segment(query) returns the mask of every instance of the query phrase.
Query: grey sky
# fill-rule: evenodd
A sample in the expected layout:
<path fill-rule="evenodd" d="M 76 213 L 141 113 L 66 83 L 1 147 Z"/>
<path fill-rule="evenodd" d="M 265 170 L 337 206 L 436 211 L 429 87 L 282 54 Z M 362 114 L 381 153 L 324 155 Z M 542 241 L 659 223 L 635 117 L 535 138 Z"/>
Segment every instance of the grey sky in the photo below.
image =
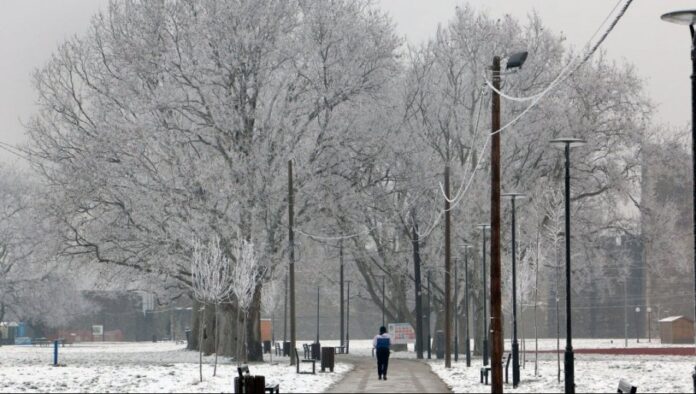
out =
<path fill-rule="evenodd" d="M 0 142 L 19 144 L 25 141 L 21 121 L 26 121 L 34 110 L 35 95 L 31 83 L 33 70 L 45 63 L 60 42 L 87 29 L 91 15 L 107 4 L 107 0 L 0 0 Z M 674 10 L 696 8 L 693 0 L 636 0 L 602 47 L 614 59 L 627 61 L 635 65 L 639 75 L 646 80 L 645 92 L 657 106 L 656 122 L 682 126 L 690 122 L 690 60 L 688 27 L 664 23 L 658 18 L 661 14 Z M 554 31 L 563 31 L 569 42 L 577 47 L 583 46 L 615 5 L 615 0 L 470 0 L 474 7 L 487 10 L 497 17 L 506 14 L 522 19 L 535 10 L 547 26 Z M 452 0 L 420 1 L 392 0 L 377 0 L 377 4 L 392 15 L 399 33 L 415 44 L 434 34 L 438 23 L 445 23 L 452 17 L 455 6 L 465 2 Z M 0 149 L 0 161 L 17 162 L 16 158 Z"/>

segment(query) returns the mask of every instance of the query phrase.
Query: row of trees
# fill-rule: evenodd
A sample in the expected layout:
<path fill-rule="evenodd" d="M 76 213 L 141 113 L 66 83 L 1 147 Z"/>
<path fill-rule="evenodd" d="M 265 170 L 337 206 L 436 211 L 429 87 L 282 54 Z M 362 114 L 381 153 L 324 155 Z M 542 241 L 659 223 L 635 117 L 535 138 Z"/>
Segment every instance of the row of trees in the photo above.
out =
<path fill-rule="evenodd" d="M 284 276 L 287 263 L 287 160 L 295 161 L 296 228 L 306 255 L 337 244 L 339 238 L 361 284 L 378 306 L 381 302 L 379 275 L 387 275 L 387 319 L 415 323 L 411 237 L 417 223 L 424 265 L 438 277 L 442 272 L 442 194 L 439 187 L 445 166 L 451 166 L 457 198 L 453 205 L 455 245 L 473 244 L 472 257 L 481 254 L 476 225 L 488 219 L 487 139 L 490 95 L 483 83 L 491 58 L 525 48 L 530 58 L 519 73 L 505 77 L 504 91 L 525 97 L 543 90 L 580 51 L 567 47 L 562 36 L 548 31 L 534 14 L 524 23 L 508 17 L 497 20 L 470 7 L 457 8 L 451 21 L 439 28 L 434 38 L 419 46 L 403 46 L 389 17 L 365 0 L 307 1 L 112 2 L 104 12 L 96 16 L 89 31 L 62 44 L 34 78 L 40 110 L 28 125 L 30 157 L 45 195 L 40 222 L 50 228 L 57 246 L 50 250 L 59 264 L 85 264 L 116 275 L 123 285 L 147 287 L 162 294 L 189 294 L 195 299 L 194 348 L 233 356 L 241 347 L 237 334 L 247 333 L 248 359 L 260 360 L 260 316 L 264 286 Z M 584 270 L 600 270 L 601 251 L 591 247 L 599 231 L 634 231 L 637 223 L 616 207 L 635 195 L 640 174 L 637 152 L 650 115 L 650 106 L 641 93 L 641 83 L 630 66 L 611 62 L 600 52 L 568 78 L 503 135 L 503 190 L 526 192 L 531 199 L 520 210 L 519 248 L 524 291 L 538 299 L 539 277 L 554 274 L 543 265 L 556 262 L 553 245 L 558 241 L 556 214 L 562 202 L 557 195 L 562 174 L 562 158 L 546 144 L 552 138 L 569 135 L 586 138 L 590 142 L 574 165 L 575 246 L 587 252 L 577 266 L 578 279 Z M 212 260 L 223 264 L 228 275 L 248 262 L 238 245 L 254 245 L 255 264 L 248 266 L 253 290 L 238 295 L 232 291 L 240 282 L 232 276 L 218 276 L 215 294 L 202 294 L 199 274 Z M 482 340 L 482 286 L 471 282 L 478 341 Z M 309 278 L 326 276 L 335 261 L 318 265 L 305 258 Z M 527 108 L 524 102 L 504 102 L 503 122 Z M 218 254 L 213 258 L 201 258 L 202 245 Z M 435 298 L 442 300 L 441 280 L 434 281 Z M 472 278 L 480 277 L 480 264 L 470 264 Z"/>

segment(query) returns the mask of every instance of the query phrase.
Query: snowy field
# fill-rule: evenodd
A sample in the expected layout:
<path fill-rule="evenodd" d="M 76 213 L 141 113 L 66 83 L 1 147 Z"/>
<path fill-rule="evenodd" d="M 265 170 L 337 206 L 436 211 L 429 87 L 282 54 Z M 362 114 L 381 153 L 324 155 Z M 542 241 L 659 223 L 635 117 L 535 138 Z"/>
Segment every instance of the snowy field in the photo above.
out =
<path fill-rule="evenodd" d="M 237 375 L 236 366 L 227 358 L 219 358 L 217 376 L 213 377 L 213 357 L 204 358 L 204 382 L 199 384 L 198 353 L 185 350 L 183 345 L 170 342 L 144 343 L 112 343 L 78 344 L 59 349 L 59 363 L 65 367 L 52 367 L 52 347 L 0 346 L 0 392 L 233 392 L 233 378 Z M 334 373 L 318 373 L 314 375 L 297 375 L 294 367 L 289 367 L 287 358 L 274 359 L 275 365 L 250 363 L 250 372 L 255 375 L 265 375 L 267 383 L 279 383 L 282 392 L 322 392 L 352 368 L 351 364 L 341 363 L 338 359 Z"/>
<path fill-rule="evenodd" d="M 636 342 L 636 336 L 629 337 L 627 341 L 623 338 L 590 339 L 584 338 L 573 339 L 573 348 L 577 349 L 612 348 L 640 348 L 663 347 L 689 347 L 689 344 L 661 344 L 659 338 L 652 338 L 650 343 L 647 338 L 640 338 L 640 342 Z M 539 338 L 539 350 L 556 350 L 556 338 Z M 535 342 L 533 338 L 526 338 L 524 342 L 520 339 L 520 349 L 526 347 L 527 352 L 534 352 Z M 562 352 L 565 347 L 565 337 L 560 337 L 560 348 Z M 505 344 L 506 349 L 510 349 L 510 340 L 506 337 Z"/>

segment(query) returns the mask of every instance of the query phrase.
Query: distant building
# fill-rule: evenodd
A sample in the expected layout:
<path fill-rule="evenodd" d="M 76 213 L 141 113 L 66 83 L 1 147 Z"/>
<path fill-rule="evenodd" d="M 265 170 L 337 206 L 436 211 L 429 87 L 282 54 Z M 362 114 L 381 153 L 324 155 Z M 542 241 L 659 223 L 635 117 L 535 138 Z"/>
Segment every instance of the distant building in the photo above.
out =
<path fill-rule="evenodd" d="M 694 321 L 683 316 L 672 316 L 659 320 L 659 326 L 661 343 L 674 344 L 694 344 Z"/>

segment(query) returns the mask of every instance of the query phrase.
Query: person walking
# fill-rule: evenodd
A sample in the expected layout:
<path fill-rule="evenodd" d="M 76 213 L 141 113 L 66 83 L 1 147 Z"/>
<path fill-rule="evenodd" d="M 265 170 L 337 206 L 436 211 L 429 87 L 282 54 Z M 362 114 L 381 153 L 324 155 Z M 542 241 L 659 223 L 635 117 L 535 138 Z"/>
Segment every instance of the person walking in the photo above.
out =
<path fill-rule="evenodd" d="M 378 372 L 379 380 L 387 380 L 387 373 L 388 363 L 390 352 L 391 338 L 384 326 L 379 328 L 380 334 L 374 337 L 373 342 L 373 346 L 376 351 Z"/>

